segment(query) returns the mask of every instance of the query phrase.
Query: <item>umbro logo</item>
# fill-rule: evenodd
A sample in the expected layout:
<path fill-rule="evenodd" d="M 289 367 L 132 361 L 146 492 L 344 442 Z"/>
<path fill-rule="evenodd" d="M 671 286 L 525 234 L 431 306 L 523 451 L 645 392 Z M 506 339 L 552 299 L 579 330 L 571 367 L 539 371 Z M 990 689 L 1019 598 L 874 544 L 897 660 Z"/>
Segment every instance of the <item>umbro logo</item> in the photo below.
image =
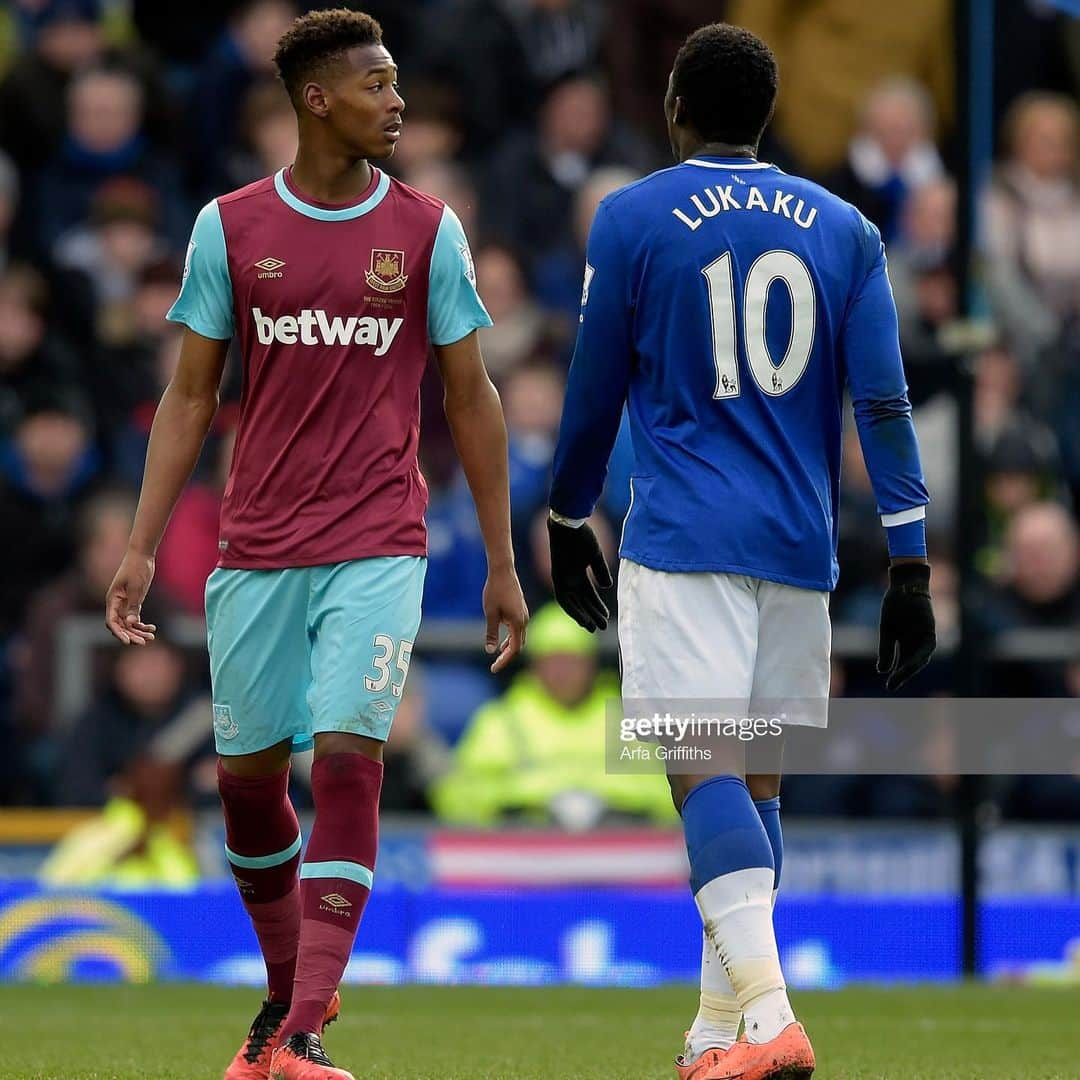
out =
<path fill-rule="evenodd" d="M 286 265 L 284 261 L 273 257 L 268 257 L 255 263 L 254 266 L 261 271 L 258 275 L 259 279 L 272 278 L 282 278 L 283 274 L 280 269 Z"/>
<path fill-rule="evenodd" d="M 320 898 L 321 902 L 320 909 L 339 915 L 348 916 L 351 908 L 352 904 L 347 898 L 337 893 L 331 893 Z"/>

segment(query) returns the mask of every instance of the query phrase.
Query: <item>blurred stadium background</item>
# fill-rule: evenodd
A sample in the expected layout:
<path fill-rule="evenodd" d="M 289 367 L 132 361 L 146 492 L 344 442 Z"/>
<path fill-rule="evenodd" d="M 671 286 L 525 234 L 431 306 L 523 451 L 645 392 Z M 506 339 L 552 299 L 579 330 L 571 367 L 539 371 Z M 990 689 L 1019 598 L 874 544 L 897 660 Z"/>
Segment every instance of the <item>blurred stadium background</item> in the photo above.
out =
<path fill-rule="evenodd" d="M 942 649 L 911 695 L 1080 697 L 1080 186 L 1078 180 L 1080 6 L 1073 2 L 771 0 L 370 0 L 402 72 L 407 126 L 390 171 L 455 206 L 473 242 L 480 290 L 496 324 L 482 344 L 508 413 L 517 558 L 536 623 L 529 659 L 502 681 L 486 674 L 480 623 L 484 557 L 472 509 L 442 421 L 438 380 L 425 383 L 422 457 L 432 496 L 425 618 L 406 699 L 388 749 L 380 875 L 348 976 L 352 981 L 623 985 L 697 980 L 700 936 L 666 784 L 603 774 L 602 702 L 618 690 L 613 639 L 591 646 L 542 609 L 550 602 L 543 523 L 547 478 L 578 306 L 584 239 L 596 204 L 609 190 L 668 162 L 660 103 L 676 45 L 696 25 L 723 17 L 757 30 L 777 51 L 783 88 L 763 157 L 821 180 L 875 220 L 887 242 L 915 414 L 934 502 L 928 518 Z M 102 628 L 100 601 L 124 550 L 154 406 L 176 360 L 180 331 L 162 320 L 179 281 L 190 222 L 202 202 L 289 163 L 296 145 L 290 106 L 268 67 L 274 42 L 301 5 L 279 0 L 180 4 L 138 0 L 9 0 L 0 13 L 0 964 L 0 980 L 185 979 L 261 984 L 263 965 L 226 869 L 215 786 L 201 592 L 217 551 L 217 514 L 235 420 L 240 375 L 232 364 L 217 426 L 161 548 L 151 610 L 164 633 L 153 649 L 118 652 Z M 998 979 L 1080 984 L 1080 753 L 1063 760 L 1061 777 L 954 776 L 946 752 L 934 777 L 793 777 L 784 787 L 787 847 L 777 933 L 791 986 L 828 989 L 853 981 Z M 841 582 L 833 602 L 836 696 L 877 695 L 873 659 L 886 553 L 856 440 L 847 440 L 841 516 Z M 612 552 L 628 496 L 626 439 L 620 441 L 600 516 Z M 297 805 L 309 806 L 302 759 L 293 771 Z"/>

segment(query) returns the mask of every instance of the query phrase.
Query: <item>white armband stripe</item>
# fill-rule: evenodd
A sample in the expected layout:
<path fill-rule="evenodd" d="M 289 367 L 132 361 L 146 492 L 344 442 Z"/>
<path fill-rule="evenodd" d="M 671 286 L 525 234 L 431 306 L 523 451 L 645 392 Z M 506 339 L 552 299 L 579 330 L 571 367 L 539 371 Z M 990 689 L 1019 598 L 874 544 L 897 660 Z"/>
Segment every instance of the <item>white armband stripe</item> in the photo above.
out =
<path fill-rule="evenodd" d="M 881 515 L 881 523 L 886 528 L 903 525 L 925 519 L 926 509 L 924 505 L 893 513 Z"/>

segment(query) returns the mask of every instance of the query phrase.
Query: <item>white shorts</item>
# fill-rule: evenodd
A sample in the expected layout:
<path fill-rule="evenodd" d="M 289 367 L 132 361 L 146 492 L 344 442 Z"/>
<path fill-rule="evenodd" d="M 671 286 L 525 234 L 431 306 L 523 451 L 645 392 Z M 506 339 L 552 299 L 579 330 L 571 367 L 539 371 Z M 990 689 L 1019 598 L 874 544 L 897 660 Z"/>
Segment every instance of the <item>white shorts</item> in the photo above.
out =
<path fill-rule="evenodd" d="M 622 667 L 622 697 L 660 701 L 691 699 L 744 703 L 748 709 L 755 702 L 789 700 L 805 703 L 789 713 L 787 723 L 825 727 L 830 673 L 831 626 L 828 611 L 828 593 L 789 586 L 747 576 L 726 573 L 657 571 L 623 558 L 618 581 L 618 628 Z"/>

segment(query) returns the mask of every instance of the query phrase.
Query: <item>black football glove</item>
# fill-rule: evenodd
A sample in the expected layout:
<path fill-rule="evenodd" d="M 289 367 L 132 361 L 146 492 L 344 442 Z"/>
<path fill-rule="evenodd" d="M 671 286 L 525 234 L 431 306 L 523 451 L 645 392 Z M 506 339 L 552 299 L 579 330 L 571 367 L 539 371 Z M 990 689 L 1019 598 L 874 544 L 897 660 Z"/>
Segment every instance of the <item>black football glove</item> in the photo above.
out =
<path fill-rule="evenodd" d="M 574 528 L 549 519 L 548 524 L 554 592 L 556 599 L 565 612 L 584 628 L 590 632 L 607 627 L 609 611 L 599 595 L 597 587 L 608 588 L 612 587 L 612 578 L 596 536 L 587 523 Z M 592 569 L 593 579 L 587 572 Z"/>
<path fill-rule="evenodd" d="M 889 691 L 897 690 L 927 665 L 936 647 L 935 621 L 929 588 L 930 566 L 924 563 L 900 563 L 891 566 L 889 572 L 890 584 L 882 604 L 877 672 L 887 676 L 886 687 Z"/>

